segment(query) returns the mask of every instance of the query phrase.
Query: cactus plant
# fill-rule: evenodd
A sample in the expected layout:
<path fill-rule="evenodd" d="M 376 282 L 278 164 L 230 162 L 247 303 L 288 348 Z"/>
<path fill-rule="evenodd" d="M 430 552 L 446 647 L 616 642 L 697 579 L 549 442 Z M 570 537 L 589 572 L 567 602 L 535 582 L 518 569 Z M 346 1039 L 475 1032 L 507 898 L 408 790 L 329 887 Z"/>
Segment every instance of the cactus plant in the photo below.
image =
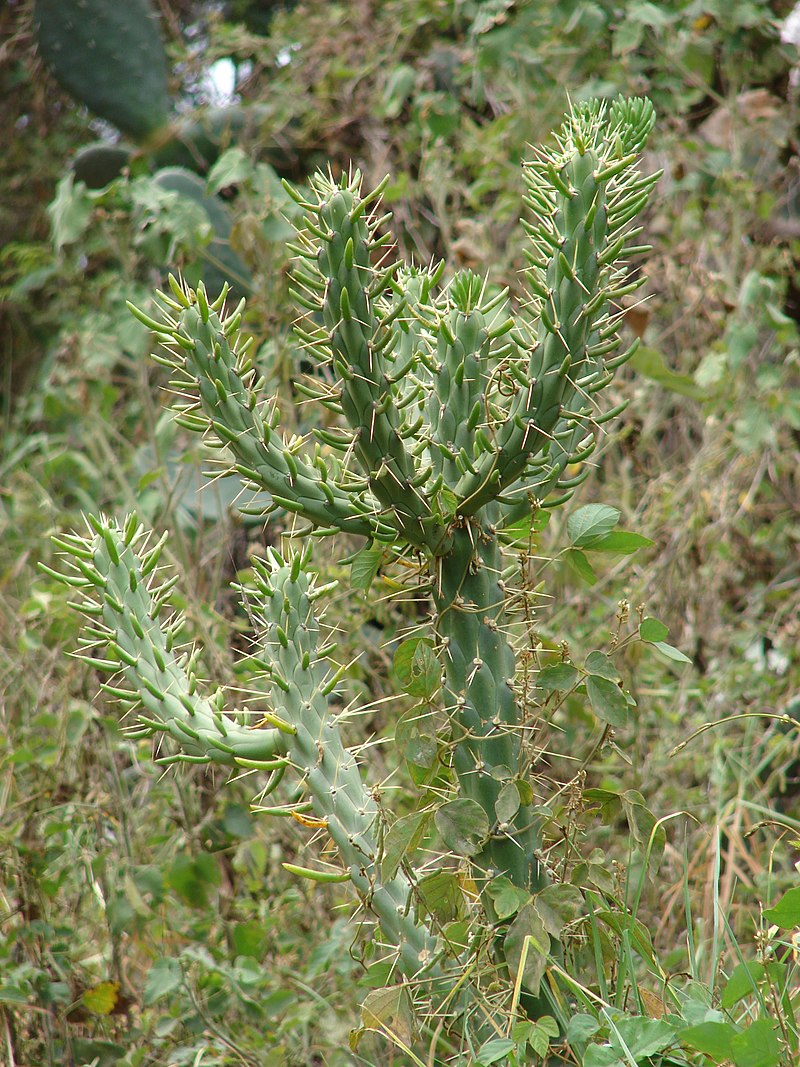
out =
<path fill-rule="evenodd" d="M 382 187 L 364 194 L 360 175 L 315 175 L 308 194 L 295 194 L 306 215 L 296 245 L 295 297 L 308 314 L 296 329 L 305 351 L 320 364 L 304 391 L 339 416 L 338 428 L 315 427 L 307 439 L 282 437 L 278 408 L 262 397 L 248 342 L 240 333 L 244 306 L 226 312 L 224 291 L 216 301 L 173 280 L 158 317 L 133 310 L 157 336 L 180 397 L 177 421 L 219 446 L 222 465 L 268 496 L 259 514 L 281 511 L 295 517 L 293 533 L 324 537 L 356 534 L 394 558 L 413 556 L 429 573 L 433 615 L 430 643 L 437 651 L 445 725 L 439 738 L 452 789 L 435 814 L 446 863 L 467 862 L 479 896 L 464 900 L 465 910 L 484 917 L 494 976 L 503 975 L 536 996 L 550 941 L 541 924 L 522 930 L 526 953 L 540 962 L 528 969 L 519 950 L 520 916 L 534 913 L 536 896 L 548 882 L 532 779 L 534 720 L 519 691 L 503 548 L 508 530 L 542 507 L 557 507 L 586 475 L 597 427 L 615 413 L 598 411 L 596 398 L 632 351 L 620 352 L 614 303 L 639 284 L 626 278 L 625 259 L 637 251 L 635 219 L 656 179 L 636 171 L 637 159 L 655 119 L 649 100 L 639 99 L 574 107 L 555 142 L 523 168 L 530 210 L 526 306 L 513 315 L 506 292 L 490 295 L 485 281 L 465 270 L 442 286 L 443 266 L 409 267 L 394 262 L 379 205 Z M 80 606 L 94 621 L 86 639 L 108 649 L 89 660 L 102 670 L 121 670 L 127 685 L 109 690 L 138 711 L 141 730 L 169 732 L 183 749 L 176 758 L 207 759 L 266 769 L 272 789 L 288 764 L 301 774 L 314 817 L 335 842 L 347 877 L 375 916 L 405 978 L 438 990 L 455 957 L 455 973 L 444 1001 L 481 986 L 475 966 L 450 945 L 437 917 L 419 905 L 420 884 L 406 862 L 382 863 L 378 845 L 380 815 L 354 755 L 345 751 L 327 701 L 331 686 L 316 639 L 307 555 L 255 561 L 249 598 L 262 645 L 257 658 L 267 680 L 259 729 L 223 711 L 221 696 L 203 701 L 194 690 L 190 664 L 174 658 L 174 626 L 161 635 L 157 614 L 166 590 L 145 591 L 154 556 L 137 551 L 143 535 L 132 518 L 122 527 L 94 519 L 92 535 L 60 541 L 74 565 L 65 580 L 91 594 Z M 510 883 L 529 906 L 510 927 L 494 911 L 496 886 Z"/>
<path fill-rule="evenodd" d="M 149 0 L 126 0 L 125 4 L 110 0 L 36 0 L 34 19 L 40 52 L 64 88 L 99 116 L 114 124 L 125 134 L 140 141 L 165 126 L 171 107 L 167 78 L 167 65 L 156 12 Z"/>

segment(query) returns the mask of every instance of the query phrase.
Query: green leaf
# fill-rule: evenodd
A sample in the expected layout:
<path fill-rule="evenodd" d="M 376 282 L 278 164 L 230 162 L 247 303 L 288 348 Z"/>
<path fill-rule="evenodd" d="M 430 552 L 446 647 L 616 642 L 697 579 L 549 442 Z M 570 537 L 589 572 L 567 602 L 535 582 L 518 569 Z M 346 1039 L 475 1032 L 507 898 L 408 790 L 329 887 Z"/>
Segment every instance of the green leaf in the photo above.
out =
<path fill-rule="evenodd" d="M 186 903 L 196 908 L 207 908 L 209 891 L 220 884 L 221 876 L 218 862 L 212 855 L 202 852 L 194 856 L 180 855 L 174 861 L 167 874 L 167 883 Z"/>
<path fill-rule="evenodd" d="M 628 705 L 624 694 L 616 683 L 604 677 L 597 675 L 589 675 L 586 680 L 586 688 L 592 708 L 597 717 L 616 728 L 621 728 L 627 726 L 628 716 Z"/>
<path fill-rule="evenodd" d="M 504 940 L 504 953 L 511 972 L 515 979 L 521 967 L 523 986 L 534 996 L 538 994 L 541 980 L 546 966 L 550 945 L 550 940 L 542 919 L 533 903 L 529 903 L 521 909 L 511 924 Z"/>
<path fill-rule="evenodd" d="M 663 642 L 669 633 L 669 628 L 659 620 L 649 616 L 642 619 L 639 628 L 639 635 L 642 640 L 646 642 L 652 643 Z"/>
<path fill-rule="evenodd" d="M 493 902 L 498 919 L 503 920 L 517 913 L 522 907 L 531 902 L 531 895 L 525 890 L 516 886 L 505 876 L 496 876 L 487 884 L 486 891 Z"/>
<path fill-rule="evenodd" d="M 505 543 L 524 548 L 528 545 L 534 535 L 544 529 L 550 520 L 551 511 L 541 508 L 533 514 L 525 517 L 503 528 L 500 535 Z"/>
<path fill-rule="evenodd" d="M 597 504 L 590 504 L 582 507 L 569 516 L 567 523 L 567 531 L 573 548 L 591 548 L 595 542 L 600 541 L 608 535 L 616 526 L 620 516 L 620 510 L 609 505 Z"/>
<path fill-rule="evenodd" d="M 620 1038 L 633 1058 L 638 1062 L 663 1050 L 675 1041 L 675 1029 L 669 1023 L 642 1016 L 622 1018 L 615 1023 L 617 1032 L 611 1031 L 611 1043 L 618 1048 L 620 1052 L 624 1052 Z"/>
<path fill-rule="evenodd" d="M 720 1002 L 722 1008 L 730 1009 L 740 1000 L 749 995 L 756 993 L 760 984 L 766 976 L 766 969 L 763 964 L 755 962 L 737 964 L 723 990 Z"/>
<path fill-rule="evenodd" d="M 151 1005 L 176 990 L 181 986 L 183 979 L 182 969 L 178 960 L 171 958 L 163 958 L 154 962 L 149 971 L 144 986 L 143 1000 L 145 1005 Z"/>
<path fill-rule="evenodd" d="M 430 811 L 420 811 L 412 813 L 397 820 L 388 830 L 385 837 L 383 858 L 381 862 L 381 877 L 384 882 L 390 881 L 394 878 L 403 859 L 417 848 L 425 833 L 430 817 Z"/>
<path fill-rule="evenodd" d="M 676 648 L 662 641 L 653 642 L 653 647 L 659 651 L 663 655 L 674 662 L 691 664 L 693 661 L 682 652 Z"/>
<path fill-rule="evenodd" d="M 58 183 L 55 199 L 48 206 L 48 213 L 50 217 L 53 241 L 58 252 L 66 245 L 73 243 L 83 234 L 89 223 L 93 209 L 93 203 L 83 183 L 74 184 L 74 175 L 70 171 Z"/>
<path fill-rule="evenodd" d="M 584 911 L 584 900 L 583 895 L 578 887 L 567 883 L 558 883 L 546 887 L 536 894 L 535 901 L 537 910 L 550 936 L 558 939 L 564 926 L 577 918 Z"/>
<path fill-rule="evenodd" d="M 477 1054 L 476 1067 L 488 1067 L 502 1059 L 515 1049 L 515 1042 L 507 1038 L 492 1038 L 483 1044 Z"/>
<path fill-rule="evenodd" d="M 399 750 L 410 765 L 429 771 L 435 764 L 438 757 L 438 746 L 433 718 L 428 707 L 424 705 L 417 705 L 401 716 L 395 727 L 395 741 Z"/>
<path fill-rule="evenodd" d="M 394 668 L 403 690 L 410 695 L 425 699 L 431 699 L 441 687 L 441 665 L 434 649 L 433 642 L 426 638 L 412 638 L 403 642 L 394 653 Z"/>
<path fill-rule="evenodd" d="M 731 1023 L 705 1022 L 698 1025 L 686 1028 L 678 1033 L 678 1038 L 680 1042 L 720 1062 L 732 1059 L 732 1042 L 737 1030 Z"/>
<path fill-rule="evenodd" d="M 578 1013 L 571 1016 L 568 1023 L 566 1033 L 566 1041 L 568 1045 L 581 1044 L 587 1042 L 600 1031 L 601 1025 L 595 1016 L 585 1013 Z"/>
<path fill-rule="evenodd" d="M 765 920 L 781 929 L 791 929 L 800 926 L 800 886 L 788 890 L 772 908 L 765 909 L 763 913 Z"/>
<path fill-rule="evenodd" d="M 495 802 L 495 814 L 499 823 L 510 823 L 520 808 L 521 800 L 517 782 L 513 780 L 504 784 L 501 789 Z"/>
<path fill-rule="evenodd" d="M 224 151 L 213 165 L 206 179 L 207 187 L 210 193 L 215 194 L 226 188 L 248 181 L 254 173 L 254 168 L 249 156 L 241 147 L 234 146 Z"/>
<path fill-rule="evenodd" d="M 362 1025 L 366 1028 L 381 1032 L 388 1028 L 403 1041 L 409 1043 L 414 1041 L 416 1033 L 414 1015 L 407 987 L 403 984 L 373 990 L 368 993 L 361 1006 Z"/>
<path fill-rule="evenodd" d="M 608 656 L 599 651 L 593 651 L 588 654 L 584 664 L 585 670 L 590 674 L 602 677 L 616 683 L 620 681 L 620 673 Z"/>
<path fill-rule="evenodd" d="M 761 1018 L 755 1021 L 745 1030 L 734 1035 L 731 1041 L 732 1057 L 736 1067 L 778 1067 L 781 1061 L 781 1052 L 775 1029 L 775 1023 L 771 1020 Z"/>
<path fill-rule="evenodd" d="M 659 384 L 662 388 L 697 401 L 702 401 L 708 397 L 708 391 L 694 381 L 691 377 L 676 373 L 667 366 L 661 353 L 652 348 L 640 345 L 631 360 L 631 367 L 643 376 Z"/>
<path fill-rule="evenodd" d="M 528 1045 L 537 1056 L 544 1058 L 546 1054 L 551 1040 L 559 1037 L 559 1026 L 552 1016 L 543 1016 L 530 1026 L 526 1038 Z M 512 1033 L 515 1037 L 517 1031 L 515 1027 Z"/>
<path fill-rule="evenodd" d="M 433 916 L 443 925 L 459 918 L 463 897 L 457 874 L 452 871 L 440 870 L 424 877 L 417 884 L 423 919 L 427 913 Z"/>
<path fill-rule="evenodd" d="M 649 538 L 634 532 L 619 530 L 615 530 L 604 537 L 585 547 L 592 551 L 603 552 L 612 554 L 629 555 L 641 548 L 651 546 L 655 543 Z"/>
<path fill-rule="evenodd" d="M 595 585 L 598 579 L 584 552 L 577 549 L 568 549 L 565 553 L 565 559 L 567 563 L 587 584 L 591 586 Z"/>
<path fill-rule="evenodd" d="M 384 556 L 384 550 L 380 547 L 365 547 L 360 550 L 351 561 L 351 584 L 354 589 L 368 591 L 378 571 Z"/>
<path fill-rule="evenodd" d="M 630 1061 L 623 1061 L 619 1056 L 618 1052 L 609 1045 L 605 1044 L 603 1045 L 590 1045 L 587 1049 L 583 1059 L 582 1067 L 630 1067 Z"/>
<path fill-rule="evenodd" d="M 546 692 L 570 690 L 578 680 L 578 672 L 572 664 L 564 662 L 556 664 L 543 668 L 536 677 L 536 685 Z"/>
<path fill-rule="evenodd" d="M 436 811 L 435 823 L 447 847 L 458 855 L 469 856 L 478 853 L 488 837 L 490 828 L 488 818 L 485 811 L 477 801 L 467 798 L 461 798 L 445 804 Z"/>

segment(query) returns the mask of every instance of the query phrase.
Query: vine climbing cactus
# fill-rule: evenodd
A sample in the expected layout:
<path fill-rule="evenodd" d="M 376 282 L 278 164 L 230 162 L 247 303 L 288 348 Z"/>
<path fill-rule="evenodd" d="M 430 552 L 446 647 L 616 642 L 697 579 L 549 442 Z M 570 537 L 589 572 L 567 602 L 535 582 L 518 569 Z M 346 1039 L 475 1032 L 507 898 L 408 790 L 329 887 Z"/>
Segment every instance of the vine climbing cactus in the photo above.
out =
<path fill-rule="evenodd" d="M 219 445 L 223 467 L 260 492 L 257 514 L 288 513 L 293 535 L 363 537 L 358 568 L 376 573 L 382 561 L 407 558 L 429 577 L 433 626 L 417 651 L 442 711 L 439 738 L 444 764 L 436 790 L 450 794 L 410 816 L 406 847 L 387 855 L 378 798 L 353 752 L 345 751 L 329 697 L 338 680 L 320 643 L 309 552 L 253 560 L 252 581 L 242 590 L 258 632 L 261 690 L 253 707 L 226 712 L 223 690 L 205 698 L 198 690 L 192 655 L 176 652 L 180 620 L 160 622 L 169 589 L 155 580 L 158 551 L 136 520 L 89 519 L 89 533 L 59 539 L 70 565 L 63 580 L 83 591 L 88 662 L 123 679 L 103 687 L 136 713 L 139 733 L 169 733 L 179 746 L 169 760 L 207 760 L 266 772 L 261 804 L 290 767 L 305 788 L 302 798 L 270 809 L 324 826 L 338 851 L 341 868 L 294 871 L 310 877 L 351 881 L 365 910 L 374 915 L 408 991 L 446 1003 L 448 1027 L 486 1028 L 475 1008 L 481 979 L 469 949 L 450 941 L 446 926 L 425 902 L 421 879 L 409 861 L 413 842 L 438 831 L 442 869 L 468 863 L 462 913 L 480 917 L 494 982 L 504 975 L 514 1012 L 522 999 L 532 1012 L 555 929 L 534 915 L 536 897 L 548 884 L 534 776 L 536 722 L 518 676 L 504 548 L 513 529 L 566 500 L 586 474 L 598 426 L 617 412 L 599 408 L 597 397 L 632 351 L 620 351 L 617 302 L 639 284 L 628 279 L 625 262 L 638 248 L 636 219 L 657 176 L 640 176 L 636 161 L 655 120 L 649 100 L 636 99 L 574 107 L 552 146 L 524 166 L 528 223 L 527 302 L 515 313 L 505 292 L 490 294 L 486 281 L 466 270 L 445 281 L 444 265 L 417 267 L 395 263 L 379 206 L 382 187 L 365 194 L 358 171 L 339 179 L 319 173 L 298 200 L 306 214 L 296 242 L 295 297 L 306 314 L 296 329 L 306 357 L 318 364 L 304 391 L 336 415 L 335 427 L 319 426 L 304 438 L 283 436 L 277 403 L 266 396 L 240 328 L 244 311 L 172 282 L 157 318 L 132 309 L 161 342 L 157 359 L 173 373 L 178 423 Z M 499 886 L 510 886 L 518 904 L 512 911 L 495 907 Z"/>

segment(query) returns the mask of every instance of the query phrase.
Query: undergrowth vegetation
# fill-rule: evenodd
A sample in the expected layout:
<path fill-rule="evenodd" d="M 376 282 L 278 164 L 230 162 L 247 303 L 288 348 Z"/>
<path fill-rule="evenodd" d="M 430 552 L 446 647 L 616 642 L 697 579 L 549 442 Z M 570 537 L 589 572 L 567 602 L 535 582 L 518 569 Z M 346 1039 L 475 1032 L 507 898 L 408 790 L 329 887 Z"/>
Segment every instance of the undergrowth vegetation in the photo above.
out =
<path fill-rule="evenodd" d="M 798 1059 L 798 731 L 800 374 L 795 46 L 779 37 L 792 6 L 749 0 L 538 2 L 181 3 L 158 3 L 157 40 L 145 35 L 143 57 L 115 57 L 115 105 L 108 111 L 85 63 L 69 79 L 58 56 L 61 4 L 13 3 L 3 13 L 0 311 L 3 431 L 0 460 L 0 1057 L 12 1064 L 467 1064 L 562 1062 L 595 1067 L 647 1064 L 787 1067 Z M 456 685 L 436 657 L 454 637 L 429 612 L 448 613 L 434 539 L 462 513 L 469 468 L 427 481 L 415 519 L 376 524 L 354 479 L 349 524 L 338 491 L 328 503 L 337 538 L 314 539 L 312 562 L 325 619 L 341 670 L 329 695 L 345 751 L 358 754 L 378 860 L 366 883 L 329 828 L 332 812 L 305 809 L 296 774 L 273 782 L 287 756 L 276 695 L 254 699 L 274 748 L 232 768 L 225 746 L 194 751 L 190 733 L 152 741 L 163 697 L 149 690 L 148 724 L 121 717 L 109 675 L 103 626 L 89 642 L 62 582 L 64 547 L 78 559 L 169 534 L 159 561 L 176 580 L 169 602 L 201 656 L 185 678 L 226 682 L 230 708 L 247 707 L 261 666 L 252 642 L 267 612 L 269 580 L 305 581 L 278 563 L 307 546 L 284 499 L 265 520 L 263 485 L 251 477 L 205 479 L 217 457 L 191 411 L 178 424 L 166 408 L 174 369 L 149 359 L 158 339 L 180 331 L 157 313 L 150 294 L 164 288 L 170 318 L 205 317 L 227 279 L 226 316 L 247 296 L 242 329 L 264 398 L 275 397 L 292 463 L 314 463 L 290 443 L 314 432 L 330 466 L 348 409 L 317 357 L 343 311 L 326 312 L 316 274 L 300 271 L 309 310 L 297 345 L 290 271 L 295 227 L 308 256 L 321 201 L 338 188 L 365 195 L 388 175 L 369 241 L 394 240 L 396 258 L 419 266 L 374 300 L 425 348 L 450 345 L 449 315 L 481 313 L 497 350 L 521 335 L 501 332 L 510 313 L 535 323 L 542 310 L 525 258 L 522 162 L 568 114 L 616 96 L 651 98 L 658 118 L 637 167 L 659 179 L 637 221 L 644 227 L 628 267 L 641 288 L 617 295 L 611 323 L 636 350 L 604 386 L 599 411 L 617 411 L 589 455 L 573 457 L 541 491 L 590 473 L 561 506 L 509 513 L 501 530 L 517 657 L 515 693 L 535 726 L 514 766 L 477 790 L 454 752 L 460 736 L 441 716 Z M 461 984 L 442 1007 L 441 973 L 397 968 L 388 929 L 376 949 L 370 911 L 401 883 L 412 893 L 399 919 Z M 431 392 L 420 365 L 399 417 L 406 441 Z M 537 883 L 510 860 L 518 835 L 536 855 Z M 517 366 L 486 404 L 499 411 L 528 372 Z M 375 468 L 382 511 L 407 502 Z M 233 71 L 236 95 L 219 109 L 213 84 Z M 154 86 L 149 114 L 124 71 Z M 416 295 L 415 315 L 388 305 L 402 287 Z M 112 19 L 134 19 L 145 2 L 109 6 Z M 231 583 L 255 588 L 243 609 Z"/>

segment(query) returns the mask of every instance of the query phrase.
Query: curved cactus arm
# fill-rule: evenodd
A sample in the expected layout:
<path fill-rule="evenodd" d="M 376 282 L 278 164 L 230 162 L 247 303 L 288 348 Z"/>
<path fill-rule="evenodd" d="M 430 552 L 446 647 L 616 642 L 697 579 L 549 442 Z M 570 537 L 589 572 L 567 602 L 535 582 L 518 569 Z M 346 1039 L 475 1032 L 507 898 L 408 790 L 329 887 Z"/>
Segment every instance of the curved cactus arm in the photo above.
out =
<path fill-rule="evenodd" d="M 438 539 L 436 528 L 441 525 L 430 504 L 426 486 L 430 470 L 417 464 L 414 450 L 406 443 L 419 429 L 407 411 L 414 406 L 416 391 L 407 389 L 407 378 L 414 366 L 416 353 L 412 350 L 406 363 L 395 358 L 394 347 L 399 335 L 392 325 L 403 313 L 406 297 L 393 281 L 398 265 L 391 263 L 383 269 L 373 266 L 373 254 L 386 242 L 377 234 L 381 222 L 372 210 L 386 182 L 366 197 L 361 195 L 361 177 L 358 171 L 338 183 L 319 173 L 310 182 L 317 203 L 302 202 L 307 214 L 296 250 L 301 255 L 294 276 L 301 289 L 294 292 L 299 302 L 324 323 L 320 327 L 309 315 L 300 333 L 322 362 L 329 361 L 336 380 L 329 393 L 328 403 L 342 413 L 350 429 L 345 451 L 355 459 L 361 477 L 403 539 L 421 548 Z M 398 298 L 388 302 L 386 291 L 394 291 Z"/>
<path fill-rule="evenodd" d="M 338 723 L 327 698 L 335 682 L 327 663 L 319 654 L 319 626 L 312 604 L 325 589 L 316 589 L 299 555 L 286 562 L 273 549 L 266 560 L 253 559 L 253 584 L 243 588 L 244 597 L 259 630 L 259 642 L 263 645 L 261 661 L 270 665 L 267 671 L 273 705 L 292 727 L 286 738 L 289 759 L 302 778 L 315 812 L 331 837 L 362 901 L 378 917 L 384 941 L 397 951 L 400 970 L 408 978 L 418 977 L 434 960 L 437 941 L 425 925 L 416 921 L 411 898 L 412 886 L 400 871 L 391 880 L 381 881 L 377 836 L 379 813 L 377 804 L 362 778 L 356 755 L 344 748 Z"/>
<path fill-rule="evenodd" d="M 619 346 L 615 318 L 608 310 L 615 302 L 638 287 L 639 282 L 627 280 L 624 257 L 642 250 L 631 243 L 640 230 L 631 225 L 659 175 L 640 176 L 635 162 L 655 121 L 651 103 L 643 100 L 617 102 L 609 108 L 597 103 L 576 107 L 563 126 L 555 148 L 541 151 L 537 160 L 525 165 L 526 201 L 535 218 L 527 227 L 532 244 L 527 279 L 532 298 L 533 326 L 520 322 L 516 337 L 521 348 L 531 354 L 503 424 L 497 428 L 494 449 L 481 456 L 475 471 L 463 475 L 456 488 L 462 514 L 474 514 L 488 501 L 523 489 L 528 465 L 549 447 L 562 416 L 588 424 L 593 420 L 590 396 L 608 384 L 612 370 L 629 355 L 609 359 Z"/>
<path fill-rule="evenodd" d="M 160 762 L 207 762 L 280 771 L 285 764 L 285 738 L 277 729 L 248 726 L 248 713 L 225 713 L 221 689 L 210 698 L 199 694 L 192 656 L 176 645 L 183 625 L 180 616 L 164 621 L 161 614 L 174 583 L 172 579 L 158 584 L 157 567 L 165 539 L 148 548 L 148 536 L 133 514 L 120 527 L 113 519 L 87 517 L 88 535 L 71 534 L 55 540 L 65 556 L 65 570 L 42 569 L 82 594 L 83 599 L 73 605 L 90 620 L 81 641 L 88 650 L 79 657 L 104 673 L 120 676 L 113 684 L 103 684 L 103 689 L 123 702 L 138 718 L 129 733 L 136 737 L 168 733 L 180 746 L 179 755 L 164 757 Z"/>
<path fill-rule="evenodd" d="M 239 334 L 244 302 L 228 316 L 223 315 L 225 292 L 209 304 L 202 282 L 195 294 L 170 278 L 174 299 L 161 294 L 163 316 L 156 320 L 129 304 L 131 311 L 159 337 L 162 353 L 153 358 L 173 371 L 173 385 L 183 399 L 175 405 L 178 423 L 191 430 L 213 436 L 221 447 L 226 447 L 234 458 L 233 468 L 256 489 L 268 491 L 274 504 L 300 515 L 314 525 L 382 540 L 394 540 L 395 530 L 374 515 L 374 505 L 360 495 L 345 493 L 336 482 L 335 471 L 318 449 L 312 462 L 302 455 L 303 440 L 285 441 L 277 430 L 281 418 L 277 407 L 258 402 L 258 394 L 262 385 L 248 356 L 249 344 Z"/>

